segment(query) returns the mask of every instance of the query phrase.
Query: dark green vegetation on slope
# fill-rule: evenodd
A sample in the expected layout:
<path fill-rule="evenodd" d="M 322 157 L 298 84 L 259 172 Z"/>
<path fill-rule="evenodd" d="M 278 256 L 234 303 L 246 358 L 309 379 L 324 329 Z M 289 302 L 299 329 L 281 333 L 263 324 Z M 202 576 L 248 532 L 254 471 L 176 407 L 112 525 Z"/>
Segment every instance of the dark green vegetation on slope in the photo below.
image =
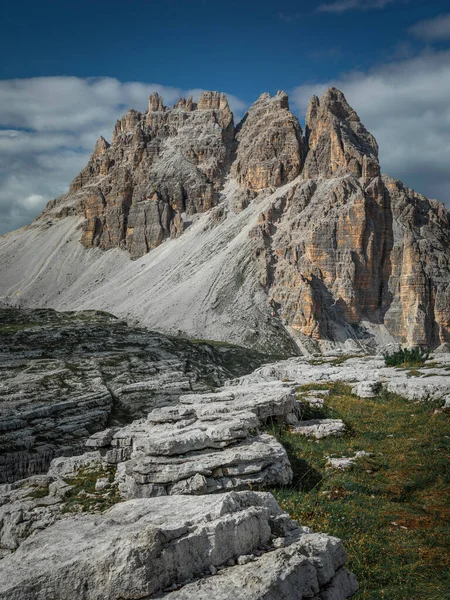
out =
<path fill-rule="evenodd" d="M 412 348 L 402 348 L 394 352 L 384 354 L 384 358 L 386 366 L 391 367 L 416 367 L 423 366 L 430 356 L 431 351 L 418 347 Z"/>
<path fill-rule="evenodd" d="M 295 473 L 293 487 L 273 490 L 274 495 L 285 510 L 302 524 L 342 538 L 349 556 L 349 568 L 355 573 L 361 588 L 355 599 L 361 600 L 444 600 L 450 597 L 450 414 L 436 410 L 436 406 L 429 403 L 415 404 L 395 395 L 385 393 L 372 400 L 363 400 L 351 395 L 349 387 L 335 383 L 326 402 L 330 416 L 343 418 L 350 432 L 346 437 L 312 441 L 284 430 L 273 430 L 286 447 Z M 337 471 L 326 468 L 327 457 L 351 456 L 360 449 L 372 454 L 359 459 L 350 471 Z M 328 386 L 308 386 L 315 389 Z"/>

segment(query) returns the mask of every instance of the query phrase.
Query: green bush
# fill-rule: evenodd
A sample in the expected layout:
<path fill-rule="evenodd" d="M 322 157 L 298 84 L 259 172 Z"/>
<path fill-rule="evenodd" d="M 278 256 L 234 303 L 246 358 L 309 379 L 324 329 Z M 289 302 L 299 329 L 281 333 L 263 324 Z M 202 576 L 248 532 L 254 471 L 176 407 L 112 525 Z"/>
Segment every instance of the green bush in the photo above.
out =
<path fill-rule="evenodd" d="M 399 350 L 392 353 L 385 353 L 384 358 L 386 366 L 391 367 L 406 367 L 423 366 L 430 355 L 430 351 L 419 347 L 415 347 L 413 348 L 402 348 Z"/>

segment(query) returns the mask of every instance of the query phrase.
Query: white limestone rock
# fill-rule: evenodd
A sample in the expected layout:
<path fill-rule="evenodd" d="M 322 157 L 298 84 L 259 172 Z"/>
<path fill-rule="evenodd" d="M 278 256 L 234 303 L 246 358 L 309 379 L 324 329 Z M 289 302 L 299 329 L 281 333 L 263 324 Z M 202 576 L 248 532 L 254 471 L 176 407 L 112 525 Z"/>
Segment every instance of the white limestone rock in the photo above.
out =
<path fill-rule="evenodd" d="M 346 557 L 341 541 L 326 535 L 305 533 L 284 515 L 271 495 L 251 492 L 233 493 L 201 497 L 185 496 L 132 500 L 117 505 L 101 516 L 85 515 L 64 519 L 25 541 L 15 553 L 3 559 L 0 583 L 0 597 L 4 600 L 43 600 L 53 597 L 62 600 L 97 600 L 101 598 L 132 600 L 160 593 L 174 600 L 241 597 L 245 589 L 245 598 L 282 600 L 299 598 L 299 592 L 311 596 L 333 589 L 338 595 L 324 597 L 342 600 L 358 589 L 353 579 L 342 572 Z M 267 553 L 271 537 L 277 529 L 274 523 L 281 518 L 285 523 L 286 547 Z M 217 574 L 187 585 L 176 591 L 166 591 L 214 570 L 239 561 L 239 557 L 254 555 L 255 560 L 246 564 L 223 569 Z"/>
<path fill-rule="evenodd" d="M 247 439 L 220 451 L 214 450 L 194 452 L 177 456 L 145 456 L 132 459 L 124 463 L 125 471 L 119 487 L 124 497 L 148 497 L 164 494 L 203 494 L 234 489 L 243 489 L 255 486 L 288 485 L 292 478 L 292 470 L 285 450 L 272 436 L 265 434 Z"/>
<path fill-rule="evenodd" d="M 351 457 L 344 457 L 334 458 L 327 455 L 327 467 L 338 470 L 347 470 L 351 468 L 358 459 L 369 455 L 369 453 L 362 451 L 358 451 Z"/>
<path fill-rule="evenodd" d="M 344 435 L 346 431 L 343 421 L 339 419 L 311 419 L 313 420 L 303 421 L 296 427 L 292 428 L 292 432 L 298 434 L 308 437 L 312 437 L 316 439 L 320 439 L 332 436 L 336 437 Z"/>
<path fill-rule="evenodd" d="M 352 393 L 361 398 L 371 398 L 376 397 L 381 388 L 381 382 L 376 380 L 374 381 L 362 381 L 352 388 Z"/>

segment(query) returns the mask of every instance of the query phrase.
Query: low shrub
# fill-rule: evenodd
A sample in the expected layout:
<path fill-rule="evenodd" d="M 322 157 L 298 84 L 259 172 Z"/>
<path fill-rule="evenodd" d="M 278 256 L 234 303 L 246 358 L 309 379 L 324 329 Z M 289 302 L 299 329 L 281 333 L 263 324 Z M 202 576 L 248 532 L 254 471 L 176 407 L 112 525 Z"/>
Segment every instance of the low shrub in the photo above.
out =
<path fill-rule="evenodd" d="M 431 352 L 429 350 L 418 347 L 412 348 L 402 348 L 392 353 L 385 353 L 384 358 L 386 366 L 391 367 L 410 367 L 423 366 L 430 356 Z"/>

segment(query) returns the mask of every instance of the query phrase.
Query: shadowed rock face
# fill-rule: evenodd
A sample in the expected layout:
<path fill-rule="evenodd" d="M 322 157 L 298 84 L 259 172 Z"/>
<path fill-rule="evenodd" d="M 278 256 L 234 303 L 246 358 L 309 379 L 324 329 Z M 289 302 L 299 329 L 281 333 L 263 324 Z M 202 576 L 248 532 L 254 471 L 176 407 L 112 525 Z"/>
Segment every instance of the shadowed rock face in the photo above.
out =
<path fill-rule="evenodd" d="M 180 393 L 204 391 L 223 382 L 229 375 L 242 374 L 263 361 L 262 357 L 241 348 L 223 346 L 219 349 L 203 343 L 193 344 L 185 340 L 171 339 L 144 329 L 131 327 L 107 314 L 94 311 L 79 313 L 60 313 L 49 310 L 32 310 L 0 309 L 0 366 L 2 377 L 0 392 L 0 484 L 44 471 L 55 456 L 78 453 L 83 449 L 86 438 L 110 424 L 125 423 L 147 414 L 151 408 L 173 404 Z"/>
<path fill-rule="evenodd" d="M 147 311 L 131 307 L 146 324 L 157 329 L 163 320 L 191 335 L 231 341 L 268 350 L 281 326 L 303 344 L 306 338 L 378 345 L 380 335 L 384 341 L 435 346 L 450 341 L 449 213 L 442 204 L 426 198 L 379 172 L 378 145 L 340 91 L 331 87 L 321 98 L 312 97 L 306 114 L 305 135 L 290 109 L 286 93 L 262 94 L 235 130 L 225 94 L 204 92 L 196 105 L 191 99 L 180 99 L 171 111 L 157 94 L 151 96 L 146 114 L 131 110 L 117 123 L 110 145 L 101 137 L 87 166 L 74 181 L 68 194 L 50 203 L 35 225 L 53 223 L 61 217 L 73 215 L 83 216 L 81 241 L 86 247 L 127 248 L 132 258 L 142 257 L 168 238 L 177 238 L 192 224 L 185 247 L 169 242 L 182 258 L 172 265 L 167 252 L 153 270 L 155 282 L 144 291 L 135 276 L 130 284 L 148 304 Z M 193 231 L 199 240 L 210 230 L 208 250 L 201 253 L 192 241 Z M 154 289 L 168 306 L 162 315 L 159 300 L 153 301 Z M 63 307 L 79 308 L 70 296 Z M 248 218 L 237 220 L 236 214 L 244 208 Z M 190 259 L 183 269 L 179 261 L 188 254 Z M 251 324 L 243 329 L 232 324 L 240 321 Z M 199 213 L 206 213 L 203 225 L 199 226 Z M 16 291 L 6 297 L 16 302 Z M 27 290 L 40 285 L 34 279 Z M 50 298 L 48 306 L 61 307 Z M 220 255 L 225 263 L 213 262 Z M 161 316 L 152 320 L 151 311 Z M 115 310 L 108 299 L 107 309 Z M 201 304 L 201 322 L 197 313 Z"/>

